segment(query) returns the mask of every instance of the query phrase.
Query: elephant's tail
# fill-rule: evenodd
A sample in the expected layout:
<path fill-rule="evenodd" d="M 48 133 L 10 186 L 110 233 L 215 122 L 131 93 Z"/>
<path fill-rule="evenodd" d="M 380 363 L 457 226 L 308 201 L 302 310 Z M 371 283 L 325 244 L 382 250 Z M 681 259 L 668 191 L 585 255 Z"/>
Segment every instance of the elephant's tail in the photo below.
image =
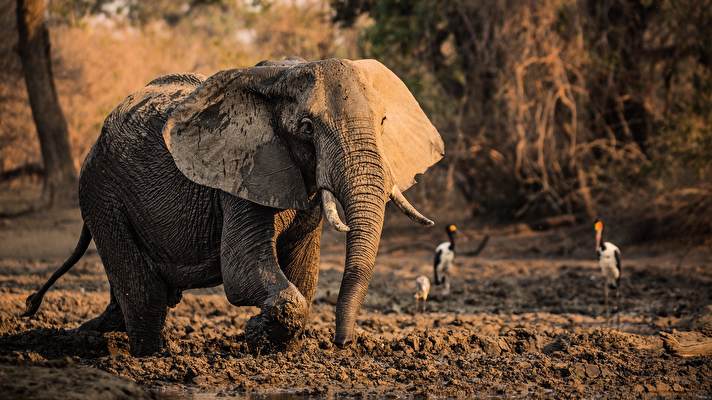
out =
<path fill-rule="evenodd" d="M 29 317 L 35 314 L 38 310 L 46 293 L 56 281 L 74 266 L 85 253 L 92 239 L 91 233 L 85 223 L 84 224 L 77 244 L 75 249 L 71 256 L 67 259 L 61 267 L 55 271 L 45 284 L 37 291 L 29 296 L 26 300 L 26 307 L 22 317 Z"/>

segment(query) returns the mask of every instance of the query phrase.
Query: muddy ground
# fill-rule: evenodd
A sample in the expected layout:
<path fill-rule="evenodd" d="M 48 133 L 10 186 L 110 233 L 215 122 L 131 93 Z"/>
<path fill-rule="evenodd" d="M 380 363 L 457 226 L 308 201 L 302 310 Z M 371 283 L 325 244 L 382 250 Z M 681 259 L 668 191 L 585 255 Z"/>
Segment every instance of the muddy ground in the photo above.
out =
<path fill-rule="evenodd" d="M 337 233 L 325 232 L 319 287 L 310 322 L 297 351 L 256 356 L 247 352 L 243 331 L 246 321 L 258 310 L 230 306 L 219 288 L 187 291 L 181 303 L 170 311 L 165 330 L 167 347 L 161 355 L 139 359 L 128 355 L 126 334 L 70 333 L 83 321 L 101 312 L 108 302 L 108 284 L 99 258 L 94 248 L 49 292 L 39 313 L 32 319 L 19 318 L 26 297 L 41 284 L 73 249 L 81 224 L 77 209 L 0 219 L 0 391 L 15 398 L 79 398 L 83 396 L 110 398 L 210 398 L 214 396 L 243 398 L 382 397 L 512 396 L 517 397 L 634 397 L 654 395 L 709 397 L 712 392 L 712 358 L 679 358 L 665 351 L 658 332 L 688 329 L 692 317 L 712 301 L 712 254 L 708 245 L 688 249 L 670 243 L 630 246 L 612 227 L 607 237 L 622 244 L 624 259 L 623 297 L 620 327 L 605 323 L 601 284 L 592 254 L 593 236 L 589 226 L 569 227 L 537 233 L 522 225 L 486 229 L 493 239 L 478 257 L 458 256 L 451 296 L 442 299 L 436 289 L 423 314 L 414 314 L 413 292 L 415 276 L 431 273 L 431 252 L 417 247 L 392 252 L 393 248 L 411 243 L 433 246 L 445 238 L 440 225 L 433 229 L 420 229 L 396 217 L 387 221 L 374 278 L 358 322 L 360 339 L 346 351 L 335 348 L 331 342 L 334 326 L 334 309 L 343 263 L 343 241 Z M 486 230 L 472 225 L 460 225 L 467 237 L 460 244 L 461 251 L 474 248 Z M 22 190 L 15 189 L 0 199 L 0 208 L 17 209 L 24 199 Z"/>

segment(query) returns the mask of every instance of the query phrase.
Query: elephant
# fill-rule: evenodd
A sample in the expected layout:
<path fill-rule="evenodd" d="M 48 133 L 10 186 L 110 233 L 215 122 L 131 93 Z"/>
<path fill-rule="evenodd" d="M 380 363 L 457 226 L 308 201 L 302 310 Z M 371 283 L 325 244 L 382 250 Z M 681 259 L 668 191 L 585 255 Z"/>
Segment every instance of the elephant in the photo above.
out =
<path fill-rule="evenodd" d="M 443 140 L 403 81 L 377 60 L 330 59 L 310 62 L 296 58 L 279 61 L 264 61 L 253 67 L 221 71 L 207 78 L 196 74 L 163 75 L 129 96 L 107 116 L 99 136 L 83 162 L 79 182 L 79 202 L 84 225 L 75 251 L 41 288 L 27 298 L 25 316 L 33 316 L 50 286 L 82 257 L 93 238 L 110 286 L 110 302 L 103 313 L 81 325 L 80 330 L 127 331 L 131 355 L 142 356 L 156 353 L 162 348 L 162 331 L 168 309 L 179 303 L 183 290 L 223 285 L 227 300 L 234 306 L 256 306 L 261 309 L 245 326 L 245 338 L 251 348 L 283 349 L 296 341 L 305 326 L 317 285 L 323 216 L 335 230 L 346 233 L 346 258 L 337 302 L 334 344 L 343 348 L 354 340 L 355 321 L 373 275 L 387 201 L 392 200 L 399 210 L 421 225 L 434 223 L 416 210 L 402 194 L 416 179 L 444 156 Z"/>

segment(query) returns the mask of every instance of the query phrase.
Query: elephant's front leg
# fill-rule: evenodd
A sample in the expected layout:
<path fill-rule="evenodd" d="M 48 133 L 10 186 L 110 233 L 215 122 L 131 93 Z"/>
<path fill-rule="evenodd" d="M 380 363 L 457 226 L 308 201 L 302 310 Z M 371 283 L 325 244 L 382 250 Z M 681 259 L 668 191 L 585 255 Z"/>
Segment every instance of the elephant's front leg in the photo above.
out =
<path fill-rule="evenodd" d="M 226 296 L 232 304 L 240 306 L 248 305 L 261 307 L 261 313 L 249 320 L 246 329 L 246 337 L 251 349 L 258 351 L 286 348 L 303 329 L 308 311 L 308 305 L 303 295 L 286 277 L 279 265 L 276 251 L 275 210 L 242 200 L 228 194 L 223 194 L 222 202 L 224 213 L 223 229 L 221 247 L 221 268 Z"/>

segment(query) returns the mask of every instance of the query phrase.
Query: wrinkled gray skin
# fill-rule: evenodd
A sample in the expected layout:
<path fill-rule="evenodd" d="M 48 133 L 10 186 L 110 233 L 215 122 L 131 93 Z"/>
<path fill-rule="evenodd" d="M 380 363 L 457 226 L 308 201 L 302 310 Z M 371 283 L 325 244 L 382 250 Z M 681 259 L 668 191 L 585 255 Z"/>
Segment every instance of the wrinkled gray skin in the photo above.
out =
<path fill-rule="evenodd" d="M 293 73 L 285 82 L 279 73 L 255 77 L 255 87 L 270 87 L 268 97 L 279 136 L 287 143 L 291 156 L 302 172 L 309 202 L 304 209 L 281 209 L 264 206 L 189 180 L 177 167 L 161 134 L 169 114 L 205 80 L 197 75 L 166 75 L 148 84 L 148 90 L 129 97 L 110 114 L 97 141 L 82 167 L 79 191 L 81 213 L 89 232 L 82 239 L 93 237 L 110 282 L 111 300 L 104 313 L 79 328 L 103 331 L 128 330 L 132 355 L 150 355 L 161 348 L 161 332 L 168 308 L 177 305 L 184 289 L 211 287 L 223 283 L 228 301 L 237 306 L 261 306 L 261 313 L 249 321 L 245 336 L 254 348 L 283 348 L 303 330 L 317 284 L 322 216 L 320 189 L 328 189 L 343 206 L 348 227 L 346 263 L 337 306 L 336 344 L 342 346 L 352 341 L 355 320 L 372 275 L 391 183 L 376 143 L 376 120 L 367 107 L 353 71 L 338 60 L 320 61 L 324 88 L 312 89 L 313 93 L 326 93 L 328 117 L 310 115 L 314 130 L 305 132 L 303 126 L 284 122 L 299 121 L 304 111 L 289 90 L 300 90 Z M 303 61 L 263 62 L 265 66 L 293 66 Z M 304 81 L 310 81 L 309 68 L 304 68 Z"/>

